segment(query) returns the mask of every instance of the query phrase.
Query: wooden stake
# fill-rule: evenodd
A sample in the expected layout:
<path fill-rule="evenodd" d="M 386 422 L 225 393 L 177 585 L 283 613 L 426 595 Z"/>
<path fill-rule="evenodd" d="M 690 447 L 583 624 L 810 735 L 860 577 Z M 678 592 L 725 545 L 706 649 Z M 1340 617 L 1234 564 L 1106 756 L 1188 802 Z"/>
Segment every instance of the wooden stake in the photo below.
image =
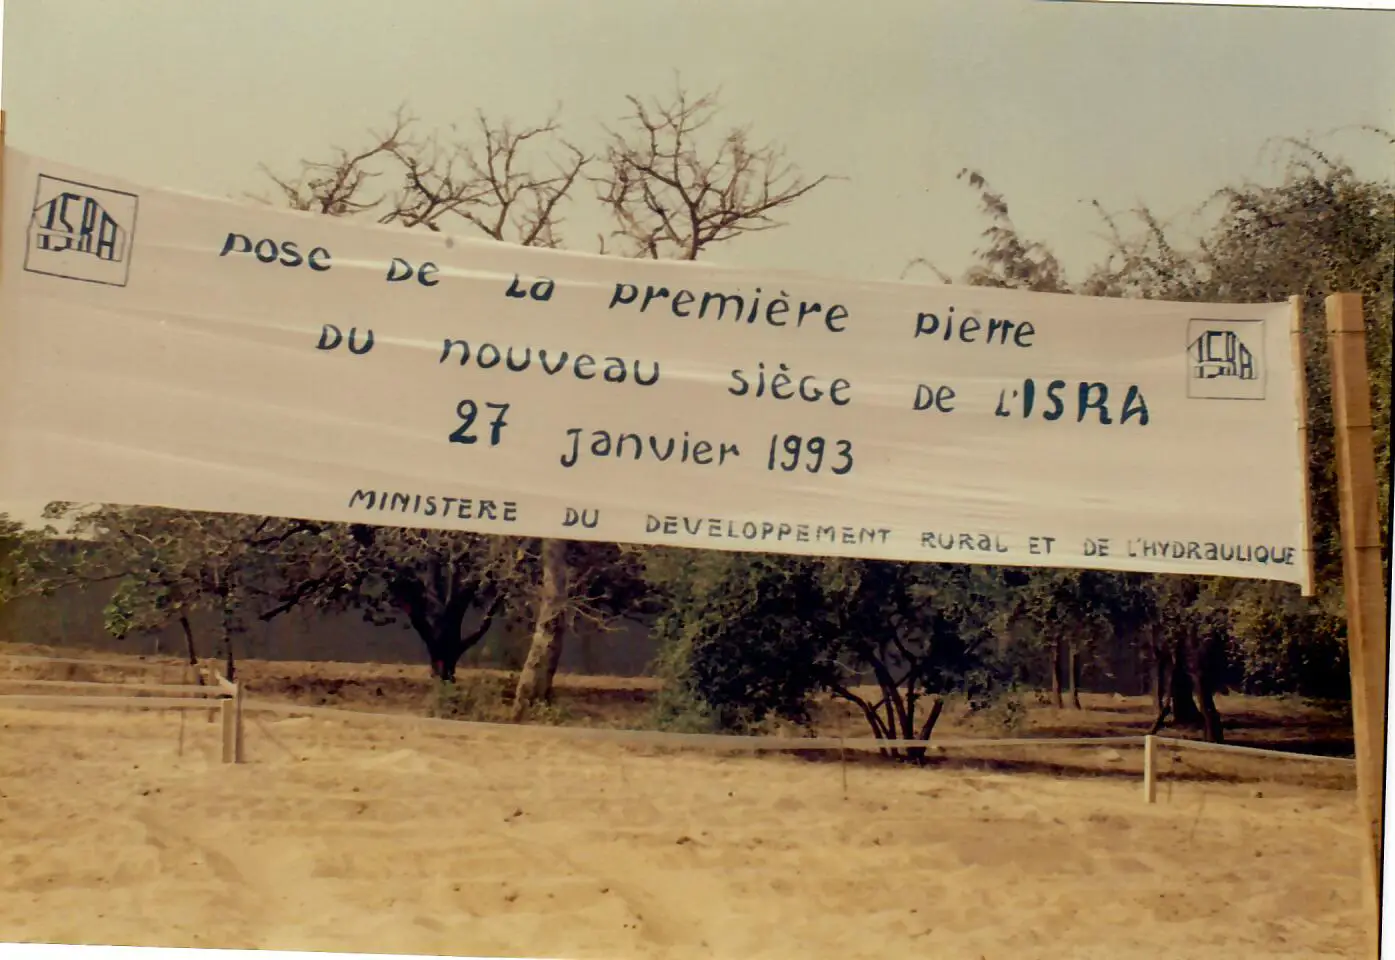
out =
<path fill-rule="evenodd" d="M 840 735 L 840 745 L 839 750 L 841 774 L 842 796 L 844 800 L 848 800 L 847 754 L 843 739 Z"/>
<path fill-rule="evenodd" d="M 1315 557 L 1312 532 L 1312 496 L 1310 484 L 1309 453 L 1309 420 L 1305 340 L 1303 330 L 1303 298 L 1294 295 L 1291 299 L 1291 343 L 1295 374 L 1295 393 L 1297 429 L 1303 500 L 1303 516 L 1299 547 L 1304 564 L 1305 578 L 1301 593 L 1305 597 L 1313 597 L 1316 591 Z"/>
<path fill-rule="evenodd" d="M 1360 294 L 1336 294 L 1326 298 L 1341 535 L 1359 802 L 1368 848 L 1365 859 L 1378 954 L 1382 868 L 1388 648 L 1387 614 L 1380 541 L 1378 486 L 1376 479 L 1365 325 Z"/>
<path fill-rule="evenodd" d="M 244 753 L 244 724 L 243 693 L 242 684 L 238 683 L 233 694 L 235 705 L 235 727 L 234 762 L 240 764 L 245 762 Z"/>
<path fill-rule="evenodd" d="M 1157 744 L 1156 737 L 1152 735 L 1146 735 L 1144 739 L 1144 787 L 1145 803 L 1150 804 L 1156 803 L 1156 776 L 1157 766 L 1156 762 L 1157 750 Z"/>
<path fill-rule="evenodd" d="M 220 702 L 222 742 L 222 763 L 234 763 L 236 751 L 236 705 L 232 697 L 225 697 Z"/>

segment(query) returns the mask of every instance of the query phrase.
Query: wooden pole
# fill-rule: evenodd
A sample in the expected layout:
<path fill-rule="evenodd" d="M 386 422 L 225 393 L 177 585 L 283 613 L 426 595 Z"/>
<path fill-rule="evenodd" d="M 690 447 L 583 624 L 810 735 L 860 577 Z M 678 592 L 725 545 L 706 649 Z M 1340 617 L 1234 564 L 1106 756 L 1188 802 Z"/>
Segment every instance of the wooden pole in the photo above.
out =
<path fill-rule="evenodd" d="M 1380 930 L 1388 653 L 1387 610 L 1381 555 L 1378 488 L 1376 479 L 1365 325 L 1360 294 L 1330 295 L 1325 302 L 1330 361 L 1341 535 L 1359 802 L 1367 845 L 1368 888 L 1373 901 L 1377 956 Z"/>
<path fill-rule="evenodd" d="M 244 711 L 243 692 L 242 683 L 237 683 L 234 694 L 235 710 L 235 729 L 234 762 L 240 764 L 244 762 Z"/>
<path fill-rule="evenodd" d="M 847 755 L 843 739 L 840 735 L 840 745 L 839 750 L 841 774 L 842 796 L 844 800 L 848 799 Z"/>
<path fill-rule="evenodd" d="M 1298 445 L 1302 487 L 1303 515 L 1299 547 L 1304 565 L 1305 581 L 1302 587 L 1302 596 L 1313 597 L 1316 591 L 1315 557 L 1312 529 L 1312 494 L 1310 480 L 1309 423 L 1305 340 L 1303 330 L 1303 297 L 1294 295 L 1290 298 L 1291 312 L 1290 336 L 1295 374 L 1295 395 Z"/>
<path fill-rule="evenodd" d="M 236 705 L 234 699 L 230 696 L 226 696 L 220 701 L 222 744 L 222 763 L 235 763 L 236 743 Z"/>
<path fill-rule="evenodd" d="M 1157 739 L 1154 735 L 1146 735 L 1144 739 L 1144 787 L 1145 803 L 1150 804 L 1156 803 Z"/>
<path fill-rule="evenodd" d="M 0 235 L 3 235 L 4 211 L 4 159 L 5 137 L 5 111 L 0 108 Z M 3 245 L 0 245 L 0 279 L 3 279 Z"/>

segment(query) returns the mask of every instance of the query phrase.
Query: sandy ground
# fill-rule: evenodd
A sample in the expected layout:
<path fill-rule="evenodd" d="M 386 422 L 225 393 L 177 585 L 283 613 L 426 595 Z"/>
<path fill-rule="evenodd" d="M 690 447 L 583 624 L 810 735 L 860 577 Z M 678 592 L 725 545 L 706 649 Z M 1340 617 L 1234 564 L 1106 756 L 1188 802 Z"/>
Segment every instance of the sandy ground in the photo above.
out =
<path fill-rule="evenodd" d="M 264 717 L 248 721 L 246 765 L 218 764 L 218 726 L 198 713 L 0 708 L 0 940 L 545 957 L 803 957 L 1070 958 L 1355 957 L 1364 946 L 1354 793 L 1300 786 L 1183 782 L 1163 785 L 1157 806 L 1144 806 L 1138 781 L 824 763 L 781 757 L 727 757 L 563 741 L 545 732 L 443 735 L 414 724 Z"/>

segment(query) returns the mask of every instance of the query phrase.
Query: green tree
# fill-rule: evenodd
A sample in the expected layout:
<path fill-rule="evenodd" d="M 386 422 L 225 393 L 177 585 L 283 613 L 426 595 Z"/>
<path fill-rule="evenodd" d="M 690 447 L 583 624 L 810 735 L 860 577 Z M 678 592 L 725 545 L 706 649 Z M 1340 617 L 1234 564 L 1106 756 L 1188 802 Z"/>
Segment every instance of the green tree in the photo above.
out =
<path fill-rule="evenodd" d="M 1009 623 L 1028 627 L 1028 636 L 1036 641 L 1045 655 L 1053 700 L 1057 708 L 1063 707 L 1067 698 L 1074 709 L 1081 709 L 1079 692 L 1082 670 L 1101 644 L 1112 638 L 1115 628 L 1111 614 L 1117 588 L 1111 575 L 1097 571 L 1082 570 L 1054 571 L 1032 571 L 1022 578 L 1025 582 L 1008 596 Z"/>
<path fill-rule="evenodd" d="M 1113 642 L 1139 642 L 1154 662 L 1160 724 L 1169 713 L 1181 723 L 1200 723 L 1213 738 L 1222 735 L 1211 698 L 1231 660 L 1239 666 L 1246 684 L 1253 689 L 1304 689 L 1333 693 L 1345 687 L 1344 623 L 1328 365 L 1321 304 L 1330 292 L 1361 292 L 1366 311 L 1387 576 L 1389 567 L 1389 447 L 1392 275 L 1389 265 L 1395 258 L 1395 185 L 1389 180 L 1363 180 L 1346 164 L 1301 141 L 1281 141 L 1283 173 L 1277 184 L 1244 183 L 1219 190 L 1203 207 L 1214 214 L 1212 226 L 1186 248 L 1147 207 L 1132 212 L 1139 228 L 1126 233 L 1119 218 L 1100 210 L 1113 242 L 1109 256 L 1079 283 L 1072 283 L 1047 245 L 1024 238 L 1012 223 L 1007 203 L 978 172 L 959 174 L 977 192 L 988 223 L 976 262 L 963 279 L 972 284 L 1093 295 L 1218 302 L 1275 302 L 1296 294 L 1303 297 L 1310 428 L 1310 480 L 1319 593 L 1315 602 L 1301 599 L 1293 586 L 1255 581 L 1210 581 L 1181 588 L 1165 578 L 1133 578 L 1128 589 L 1103 596 L 1102 616 L 1119 625 L 1134 622 L 1140 610 L 1149 610 L 1149 623 L 1113 630 Z M 1052 624 L 1051 606 L 1062 600 L 1065 574 L 1038 570 L 1017 607 L 1036 606 L 1035 621 Z"/>
<path fill-rule="evenodd" d="M 453 684 L 460 659 L 483 639 L 493 626 L 517 615 L 520 607 L 512 602 L 524 581 L 528 555 L 522 544 L 512 539 L 437 530 L 362 525 L 297 523 L 295 533 L 278 541 L 270 558 L 275 573 L 266 579 L 270 586 L 260 591 L 259 619 L 267 621 L 298 607 L 335 611 L 359 611 L 367 622 L 382 626 L 405 622 L 423 643 L 435 679 Z"/>
<path fill-rule="evenodd" d="M 1054 705 L 1064 706 L 1063 689 L 1076 709 L 1080 707 L 1079 690 L 1082 668 L 1104 644 L 1136 639 L 1140 625 L 1137 620 L 1149 587 L 1147 579 L 1122 577 L 1095 571 L 1040 569 L 1026 569 L 1008 579 L 1013 585 L 1005 601 L 1006 622 L 1012 634 L 1033 654 L 1045 660 Z M 987 221 L 982 237 L 985 242 L 975 252 L 976 261 L 965 273 L 960 282 L 973 285 L 1051 293 L 1076 292 L 1058 259 L 1046 244 L 1024 237 L 1013 222 L 1007 201 L 980 172 L 964 169 L 957 176 L 978 194 L 980 209 Z M 916 259 L 906 269 L 922 266 L 934 271 L 944 283 L 953 279 L 924 259 Z"/>
<path fill-rule="evenodd" d="M 1378 474 L 1382 492 L 1380 518 L 1386 577 L 1389 573 L 1390 519 L 1390 422 L 1392 317 L 1395 306 L 1395 181 L 1361 179 L 1350 166 L 1303 141 L 1276 142 L 1284 162 L 1282 179 L 1272 185 L 1247 182 L 1218 191 L 1206 205 L 1216 213 L 1214 226 L 1185 251 L 1149 210 L 1135 211 L 1142 230 L 1127 236 L 1114 217 L 1106 216 L 1113 238 L 1114 253 L 1082 284 L 1082 293 L 1223 302 L 1276 302 L 1292 295 L 1302 296 L 1310 446 L 1309 467 L 1317 592 L 1315 601 L 1302 600 L 1292 586 L 1262 582 L 1233 583 L 1227 600 L 1232 649 L 1248 684 L 1257 689 L 1319 689 L 1332 693 L 1345 687 L 1345 604 L 1342 579 L 1329 363 L 1322 301 L 1333 292 L 1361 293 L 1366 321 Z"/>
<path fill-rule="evenodd" d="M 228 514 L 205 514 L 146 507 L 81 507 L 57 502 L 46 509 L 47 528 L 28 534 L 23 591 L 51 598 L 60 591 L 112 584 L 114 591 L 104 610 L 105 627 L 117 639 L 178 626 L 184 635 L 189 663 L 197 664 L 199 656 L 194 624 L 203 617 L 215 623 L 216 649 L 225 658 L 228 677 L 235 675 L 234 637 L 246 630 L 249 605 L 255 594 L 255 582 L 270 572 L 267 551 L 296 528 L 289 522 Z M 58 537 L 58 522 L 63 524 L 64 536 Z"/>
<path fill-rule="evenodd" d="M 987 567 L 796 558 L 769 555 L 654 551 L 648 570 L 667 602 L 654 630 L 670 657 L 678 655 L 680 681 L 722 728 L 741 730 L 772 715 L 807 724 L 815 696 L 824 692 L 855 706 L 877 739 L 929 740 L 950 696 L 963 695 L 975 706 L 983 706 L 1010 681 L 1012 673 L 994 645 L 996 612 L 1003 597 L 996 573 Z M 889 755 L 923 760 L 924 748 L 889 748 Z M 878 692 L 868 696 L 863 684 Z"/>
<path fill-rule="evenodd" d="M 0 513 L 0 608 L 14 594 L 19 585 L 21 559 L 19 554 L 23 548 L 23 526 L 10 518 L 8 514 Z"/>
<path fill-rule="evenodd" d="M 810 720 L 814 694 L 843 679 L 843 669 L 830 654 L 832 638 L 817 562 L 765 554 L 736 554 L 664 548 L 645 552 L 645 573 L 663 599 L 651 633 L 660 642 L 663 679 L 675 688 L 664 691 L 674 702 L 699 709 L 717 729 L 746 730 L 772 716 L 803 724 Z"/>
<path fill-rule="evenodd" d="M 217 650 L 235 673 L 234 640 L 254 622 L 270 620 L 298 607 L 360 612 L 373 624 L 406 623 L 418 634 L 438 679 L 452 682 L 460 658 L 481 640 L 506 608 L 523 559 L 513 541 L 439 531 L 318 523 L 289 519 L 119 506 L 77 509 L 67 504 L 52 504 L 49 518 L 63 521 L 71 533 L 66 537 L 34 536 L 27 554 L 24 590 L 51 597 L 61 589 L 106 584 L 116 587 L 105 609 L 106 629 L 118 637 L 180 627 L 191 663 L 197 660 L 195 625 L 203 618 L 214 623 Z"/>

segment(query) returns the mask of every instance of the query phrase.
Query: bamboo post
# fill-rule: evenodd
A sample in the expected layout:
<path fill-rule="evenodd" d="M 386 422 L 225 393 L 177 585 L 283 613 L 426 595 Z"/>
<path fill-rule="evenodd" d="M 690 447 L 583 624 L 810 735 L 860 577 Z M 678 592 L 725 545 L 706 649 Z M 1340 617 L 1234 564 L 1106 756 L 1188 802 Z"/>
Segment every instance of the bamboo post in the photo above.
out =
<path fill-rule="evenodd" d="M 1302 587 L 1302 596 L 1314 597 L 1316 590 L 1315 558 L 1312 529 L 1312 494 L 1310 481 L 1309 422 L 1305 341 L 1302 324 L 1303 318 L 1303 299 L 1300 295 L 1291 297 L 1290 335 L 1295 375 L 1295 394 L 1297 433 L 1303 508 L 1299 547 L 1304 565 L 1305 582 Z"/>
<path fill-rule="evenodd" d="M 1361 295 L 1346 293 L 1329 296 L 1325 303 L 1330 362 L 1343 567 L 1359 802 L 1367 845 L 1365 860 L 1378 949 L 1382 863 L 1388 650 L 1387 615 L 1380 542 L 1379 497 L 1376 476 L 1364 316 Z"/>
<path fill-rule="evenodd" d="M 1144 740 L 1144 752 L 1143 771 L 1145 804 L 1156 804 L 1157 738 L 1152 735 L 1145 735 Z"/>

